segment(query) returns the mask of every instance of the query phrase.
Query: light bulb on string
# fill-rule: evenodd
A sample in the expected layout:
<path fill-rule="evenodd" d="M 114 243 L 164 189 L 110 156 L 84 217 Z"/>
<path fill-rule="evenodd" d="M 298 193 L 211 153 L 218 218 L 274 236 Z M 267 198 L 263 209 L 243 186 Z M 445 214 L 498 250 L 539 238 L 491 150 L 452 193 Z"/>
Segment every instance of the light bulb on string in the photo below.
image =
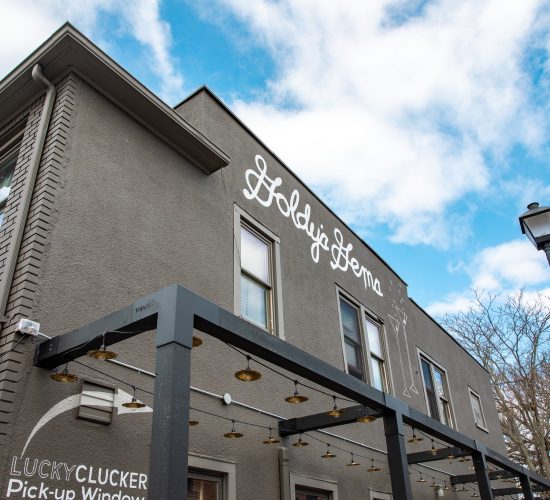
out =
<path fill-rule="evenodd" d="M 146 405 L 136 399 L 136 388 L 137 387 L 133 386 L 133 395 L 131 401 L 122 404 L 123 407 L 131 409 L 137 409 L 145 407 Z"/>
<path fill-rule="evenodd" d="M 472 497 L 479 497 L 479 496 L 475 490 L 474 491 L 473 495 L 470 496 Z"/>
<path fill-rule="evenodd" d="M 57 369 L 50 376 L 51 379 L 57 382 L 67 383 L 71 383 L 76 381 L 80 378 L 75 375 L 68 372 L 68 362 L 67 362 L 62 372 L 58 372 Z"/>
<path fill-rule="evenodd" d="M 268 439 L 263 441 L 262 443 L 268 445 L 273 445 L 281 442 L 280 441 L 280 440 L 276 438 L 273 437 L 272 433 L 272 429 L 273 428 L 269 427 L 269 435 Z"/>
<path fill-rule="evenodd" d="M 420 483 L 424 483 L 427 482 L 425 478 L 423 476 L 422 472 L 420 472 L 420 477 L 416 482 Z"/>
<path fill-rule="evenodd" d="M 414 427 L 412 428 L 413 432 L 412 437 L 407 440 L 408 443 L 412 443 L 413 444 L 423 441 L 423 438 L 416 435 Z"/>
<path fill-rule="evenodd" d="M 355 466 L 359 466 L 361 464 L 354 460 L 354 454 L 352 453 L 350 453 L 351 457 L 351 459 L 349 463 L 345 465 L 351 467 Z"/>
<path fill-rule="evenodd" d="M 456 457 L 453 453 L 451 448 L 449 448 L 447 459 L 450 461 L 454 460 Z"/>
<path fill-rule="evenodd" d="M 191 427 L 199 425 L 200 422 L 197 420 L 189 419 L 189 426 L 191 426 Z"/>
<path fill-rule="evenodd" d="M 378 418 L 372 415 L 363 415 L 357 418 L 357 422 L 362 423 L 369 423 L 374 421 Z M 363 405 L 363 412 L 366 412 L 366 407 L 367 406 Z"/>
<path fill-rule="evenodd" d="M 367 472 L 372 473 L 372 472 L 376 472 L 381 470 L 380 468 L 374 465 L 374 459 L 371 458 L 371 466 L 367 468 Z"/>
<path fill-rule="evenodd" d="M 105 360 L 114 359 L 118 357 L 117 353 L 113 351 L 106 349 L 105 338 L 107 333 L 104 333 L 102 337 L 102 344 L 100 349 L 94 349 L 87 352 L 88 356 L 92 357 L 99 360 Z"/>
<path fill-rule="evenodd" d="M 445 480 L 444 483 L 444 488 L 442 488 L 446 491 L 447 491 L 449 490 L 449 486 L 447 484 Z"/>
<path fill-rule="evenodd" d="M 334 418 L 338 418 L 342 416 L 344 412 L 344 411 L 338 408 L 336 401 L 336 397 L 335 395 L 333 396 L 334 404 L 333 408 L 331 411 L 327 412 L 328 415 L 334 417 Z"/>
<path fill-rule="evenodd" d="M 232 424 L 232 428 L 230 432 L 224 434 L 224 437 L 230 439 L 237 439 L 243 437 L 243 434 L 239 432 L 235 431 L 235 420 L 231 420 Z"/>
<path fill-rule="evenodd" d="M 251 381 L 255 381 L 261 378 L 261 373 L 258 371 L 250 368 L 250 363 L 251 357 L 247 355 L 246 357 L 247 361 L 247 368 L 242 370 L 237 371 L 234 375 L 236 379 L 247 382 Z"/>
<path fill-rule="evenodd" d="M 294 381 L 295 387 L 294 394 L 285 398 L 285 401 L 292 404 L 299 404 L 308 401 L 309 398 L 305 396 L 299 394 L 298 389 L 298 382 L 297 380 Z"/>
<path fill-rule="evenodd" d="M 431 449 L 430 451 L 433 456 L 437 455 L 438 451 L 436 447 L 435 446 L 434 440 L 432 438 L 431 443 Z"/>
<path fill-rule="evenodd" d="M 298 441 L 294 443 L 293 444 L 294 447 L 301 448 L 309 445 L 309 443 L 302 440 L 302 434 L 300 434 L 299 437 Z"/>
<path fill-rule="evenodd" d="M 336 456 L 336 455 L 330 452 L 330 444 L 328 443 L 325 445 L 327 446 L 326 451 L 321 457 L 322 458 L 328 459 L 335 458 Z"/>
<path fill-rule="evenodd" d="M 203 340 L 200 337 L 193 335 L 192 340 L 192 346 L 193 348 L 201 346 L 203 344 Z"/>

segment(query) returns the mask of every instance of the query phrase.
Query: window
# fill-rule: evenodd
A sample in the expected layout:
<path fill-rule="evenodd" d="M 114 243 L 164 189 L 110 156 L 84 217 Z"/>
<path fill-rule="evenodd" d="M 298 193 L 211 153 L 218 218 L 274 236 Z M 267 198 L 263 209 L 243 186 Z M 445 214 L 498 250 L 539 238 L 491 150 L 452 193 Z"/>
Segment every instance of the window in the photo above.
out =
<path fill-rule="evenodd" d="M 473 389 L 469 388 L 470 399 L 476 425 L 484 431 L 488 432 L 481 404 L 481 400 L 479 394 L 474 391 Z"/>
<path fill-rule="evenodd" d="M 379 390 L 387 392 L 388 385 L 385 364 L 385 349 L 380 324 L 376 322 L 367 313 L 364 307 L 355 305 L 346 298 L 340 294 L 339 301 L 341 328 L 346 372 L 361 380 L 369 381 L 372 386 Z"/>
<path fill-rule="evenodd" d="M 190 500 L 237 500 L 236 489 L 236 465 L 230 462 L 189 454 L 188 459 L 189 468 L 188 476 L 187 498 Z"/>
<path fill-rule="evenodd" d="M 449 394 L 445 371 L 440 367 L 426 357 L 421 354 L 420 359 L 423 383 L 427 402 L 428 414 L 433 418 L 451 427 L 453 426 L 452 421 Z"/>
<path fill-rule="evenodd" d="M 12 133 L 11 137 L 2 140 L 0 144 L 0 227 L 2 224 L 8 197 L 11 189 L 12 180 L 18 155 L 22 134 L 22 130 L 19 129 L 16 133 Z"/>
<path fill-rule="evenodd" d="M 370 500 L 392 500 L 391 495 L 386 493 L 383 493 L 371 490 L 370 493 Z"/>
<path fill-rule="evenodd" d="M 249 321 L 271 333 L 275 333 L 284 338 L 282 323 L 282 297 L 280 289 L 279 248 L 279 242 L 278 238 L 239 209 L 236 208 L 235 217 L 235 312 Z"/>
<path fill-rule="evenodd" d="M 313 478 L 290 473 L 290 497 L 294 500 L 338 500 L 338 492 L 337 483 L 334 481 Z"/>

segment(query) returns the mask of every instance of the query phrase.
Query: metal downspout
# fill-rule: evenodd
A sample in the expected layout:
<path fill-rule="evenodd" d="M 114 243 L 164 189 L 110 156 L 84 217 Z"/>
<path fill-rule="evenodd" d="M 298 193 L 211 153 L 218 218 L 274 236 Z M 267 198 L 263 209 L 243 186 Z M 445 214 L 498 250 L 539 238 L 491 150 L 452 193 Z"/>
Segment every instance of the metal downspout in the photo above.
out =
<path fill-rule="evenodd" d="M 36 64 L 32 70 L 32 77 L 35 82 L 43 86 L 46 90 L 46 96 L 37 132 L 37 137 L 30 162 L 29 167 L 29 173 L 22 196 L 22 200 L 14 227 L 14 238 L 10 246 L 2 279 L 0 283 L 0 322 L 5 323 L 10 319 L 5 317 L 7 304 L 22 240 L 36 180 L 44 146 L 52 113 L 56 95 L 55 86 L 48 80 L 44 76 L 40 65 Z"/>

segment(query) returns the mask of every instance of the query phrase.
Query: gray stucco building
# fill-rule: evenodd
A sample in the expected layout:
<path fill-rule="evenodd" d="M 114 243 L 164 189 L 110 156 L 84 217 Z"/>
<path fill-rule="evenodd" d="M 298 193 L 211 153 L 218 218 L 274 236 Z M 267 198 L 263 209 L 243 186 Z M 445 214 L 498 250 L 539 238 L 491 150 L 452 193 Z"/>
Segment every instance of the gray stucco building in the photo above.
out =
<path fill-rule="evenodd" d="M 319 199 L 207 88 L 199 89 L 172 110 L 73 28 L 66 24 L 0 83 L 0 171 L 2 175 L 0 245 L 2 327 L 0 337 L 0 494 L 1 498 L 48 498 L 110 500 L 147 498 L 155 361 L 154 332 L 123 340 L 112 348 L 119 354 L 114 362 L 82 357 L 66 366 L 80 380 L 64 384 L 51 380 L 49 371 L 33 366 L 35 346 L 42 339 L 17 333 L 18 319 L 27 318 L 40 322 L 43 334 L 54 337 L 97 319 L 171 283 L 178 283 L 274 335 L 500 453 L 506 452 L 487 372 L 408 296 L 405 282 Z M 382 419 L 279 439 L 278 421 L 352 405 L 345 397 L 253 358 L 249 366 L 263 375 L 253 383 L 235 379 L 234 372 L 247 367 L 244 354 L 211 337 L 197 334 L 204 343 L 192 351 L 190 420 L 189 441 L 189 498 L 205 500 L 310 499 L 389 499 L 392 493 Z M 475 483 L 467 483 L 468 493 L 451 492 L 451 476 L 471 474 L 471 459 L 447 458 L 410 466 L 414 498 L 460 498 L 478 491 Z M 408 453 L 445 448 L 448 444 L 407 427 Z M 134 397 L 146 406 L 135 409 L 122 406 Z M 233 439 L 223 436 L 233 430 L 244 435 Z M 296 392 L 308 401 L 286 400 Z M 269 444 L 269 434 L 281 442 Z M 300 440 L 306 447 L 292 446 Z"/>

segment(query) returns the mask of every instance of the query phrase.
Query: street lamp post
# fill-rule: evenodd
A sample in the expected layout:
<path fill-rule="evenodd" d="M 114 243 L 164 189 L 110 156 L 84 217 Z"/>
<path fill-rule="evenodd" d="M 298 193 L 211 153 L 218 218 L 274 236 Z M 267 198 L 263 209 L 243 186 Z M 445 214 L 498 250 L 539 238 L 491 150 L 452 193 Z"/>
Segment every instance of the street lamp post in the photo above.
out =
<path fill-rule="evenodd" d="M 528 210 L 519 217 L 520 226 L 523 234 L 526 234 L 529 239 L 538 250 L 544 250 L 546 254 L 549 263 L 550 265 L 550 207 L 546 206 L 540 206 L 537 202 L 528 204 Z"/>

